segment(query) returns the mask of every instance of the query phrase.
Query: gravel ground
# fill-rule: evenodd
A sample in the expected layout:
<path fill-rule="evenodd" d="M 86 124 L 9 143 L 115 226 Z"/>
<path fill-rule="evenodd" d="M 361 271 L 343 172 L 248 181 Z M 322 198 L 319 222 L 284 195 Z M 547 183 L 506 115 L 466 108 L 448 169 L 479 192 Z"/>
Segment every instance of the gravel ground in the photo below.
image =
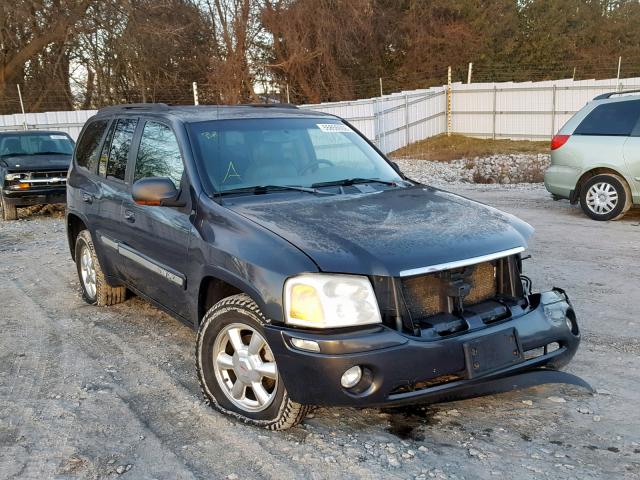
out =
<path fill-rule="evenodd" d="M 434 185 L 444 185 L 477 183 L 484 184 L 513 184 L 543 182 L 544 172 L 550 165 L 550 154 L 497 154 L 487 157 L 465 158 L 446 162 L 438 161 L 407 159 L 394 159 L 409 178 Z"/>
<path fill-rule="evenodd" d="M 589 220 L 566 202 L 553 202 L 540 184 L 522 187 L 453 185 L 449 189 L 516 214 L 538 229 L 525 267 L 538 288 L 545 289 L 555 285 L 565 287 L 576 305 L 584 336 L 582 346 L 568 370 L 586 379 L 599 391 L 595 395 L 570 386 L 546 386 L 460 402 L 396 410 L 319 408 L 300 426 L 282 433 L 264 431 L 237 423 L 202 405 L 192 360 L 195 336 L 192 330 L 135 297 L 109 309 L 88 306 L 81 301 L 75 270 L 68 254 L 61 215 L 46 209 L 0 227 L 0 478 L 130 478 L 134 479 L 249 478 L 521 478 L 640 478 L 640 378 L 640 332 L 635 299 L 640 298 L 637 239 L 640 232 L 640 213 L 632 212 L 620 222 L 600 223 Z"/>

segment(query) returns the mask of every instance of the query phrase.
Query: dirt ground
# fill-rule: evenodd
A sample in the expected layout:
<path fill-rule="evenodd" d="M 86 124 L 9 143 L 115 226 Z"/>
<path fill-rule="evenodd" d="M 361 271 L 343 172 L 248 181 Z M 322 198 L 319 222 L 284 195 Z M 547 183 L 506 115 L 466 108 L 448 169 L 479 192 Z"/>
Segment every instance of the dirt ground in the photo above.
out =
<path fill-rule="evenodd" d="M 600 223 L 589 220 L 566 202 L 553 202 L 542 187 L 457 186 L 451 189 L 518 215 L 537 228 L 526 269 L 538 290 L 560 285 L 567 290 L 576 307 L 583 334 L 583 343 L 569 370 L 590 382 L 598 394 L 567 386 L 547 386 L 460 402 L 397 410 L 318 408 L 302 425 L 285 432 L 270 432 L 239 424 L 202 404 L 193 364 L 195 332 L 135 297 L 116 307 L 98 308 L 82 303 L 75 268 L 68 255 L 63 219 L 49 209 L 0 226 L 0 478 L 130 478 L 135 479 L 248 478 L 519 478 L 640 478 L 640 320 L 636 309 L 640 296 L 640 211 L 616 223 Z"/>

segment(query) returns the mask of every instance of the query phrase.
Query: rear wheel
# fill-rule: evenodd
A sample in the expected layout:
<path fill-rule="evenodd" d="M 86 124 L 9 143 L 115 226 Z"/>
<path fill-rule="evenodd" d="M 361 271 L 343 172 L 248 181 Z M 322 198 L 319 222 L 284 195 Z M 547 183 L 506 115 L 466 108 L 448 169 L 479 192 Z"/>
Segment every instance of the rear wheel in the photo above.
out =
<path fill-rule="evenodd" d="M 2 207 L 2 218 L 6 221 L 17 220 L 18 216 L 17 215 L 17 207 L 13 204 L 9 203 L 3 195 L 0 202 Z"/>
<path fill-rule="evenodd" d="M 75 260 L 79 279 L 81 284 L 84 300 L 91 305 L 106 306 L 117 304 L 125 300 L 126 296 L 126 288 L 121 286 L 113 287 L 107 284 L 101 267 L 97 257 L 91 236 L 88 230 L 82 230 L 77 237 L 75 245 Z"/>
<path fill-rule="evenodd" d="M 283 430 L 298 424 L 310 410 L 310 407 L 296 403 L 290 400 L 279 373 L 273 354 L 264 334 L 263 327 L 264 317 L 255 303 L 246 294 L 239 294 L 220 301 L 207 312 L 200 326 L 196 347 L 196 368 L 199 381 L 206 400 L 214 409 L 234 416 L 245 422 L 273 430 Z"/>
<path fill-rule="evenodd" d="M 617 220 L 623 217 L 625 213 L 629 210 L 632 204 L 631 192 L 625 180 L 621 177 L 615 174 L 600 174 L 589 179 L 581 188 L 580 203 L 583 210 L 590 218 L 600 221 Z"/>

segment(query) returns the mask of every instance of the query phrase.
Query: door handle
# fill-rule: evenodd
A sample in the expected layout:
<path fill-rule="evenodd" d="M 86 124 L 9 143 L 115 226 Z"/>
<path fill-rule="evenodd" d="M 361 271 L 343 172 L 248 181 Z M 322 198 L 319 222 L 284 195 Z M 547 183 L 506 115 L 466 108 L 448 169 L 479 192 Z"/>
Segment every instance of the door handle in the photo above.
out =
<path fill-rule="evenodd" d="M 129 210 L 125 210 L 124 213 L 124 218 L 128 221 L 132 223 L 135 222 L 135 215 L 133 211 Z"/>
<path fill-rule="evenodd" d="M 88 193 L 84 192 L 82 192 L 82 201 L 89 204 L 92 204 L 94 199 L 94 196 Z"/>

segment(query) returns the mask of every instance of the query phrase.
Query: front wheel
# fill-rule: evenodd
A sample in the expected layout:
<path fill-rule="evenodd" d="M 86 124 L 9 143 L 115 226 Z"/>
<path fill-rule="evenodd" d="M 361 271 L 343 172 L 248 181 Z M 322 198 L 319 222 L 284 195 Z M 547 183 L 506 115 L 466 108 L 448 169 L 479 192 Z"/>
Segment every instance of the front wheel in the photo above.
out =
<path fill-rule="evenodd" d="M 625 180 L 620 176 L 613 174 L 601 174 L 593 177 L 588 180 L 581 189 L 580 203 L 584 213 L 592 219 L 600 221 L 617 220 L 623 217 L 625 213 L 629 210 L 632 204 L 631 193 Z"/>
<path fill-rule="evenodd" d="M 13 204 L 9 203 L 3 196 L 0 200 L 0 202 L 2 209 L 2 216 L 3 220 L 8 221 L 17 220 L 18 217 L 17 212 L 17 207 Z"/>
<path fill-rule="evenodd" d="M 247 423 L 273 430 L 282 430 L 295 426 L 306 416 L 310 408 L 290 400 L 279 373 L 273 354 L 265 337 L 263 329 L 265 318 L 255 303 L 245 293 L 225 298 L 212 307 L 205 316 L 199 328 L 196 347 L 196 367 L 199 382 L 206 400 L 214 409 L 234 416 Z"/>

